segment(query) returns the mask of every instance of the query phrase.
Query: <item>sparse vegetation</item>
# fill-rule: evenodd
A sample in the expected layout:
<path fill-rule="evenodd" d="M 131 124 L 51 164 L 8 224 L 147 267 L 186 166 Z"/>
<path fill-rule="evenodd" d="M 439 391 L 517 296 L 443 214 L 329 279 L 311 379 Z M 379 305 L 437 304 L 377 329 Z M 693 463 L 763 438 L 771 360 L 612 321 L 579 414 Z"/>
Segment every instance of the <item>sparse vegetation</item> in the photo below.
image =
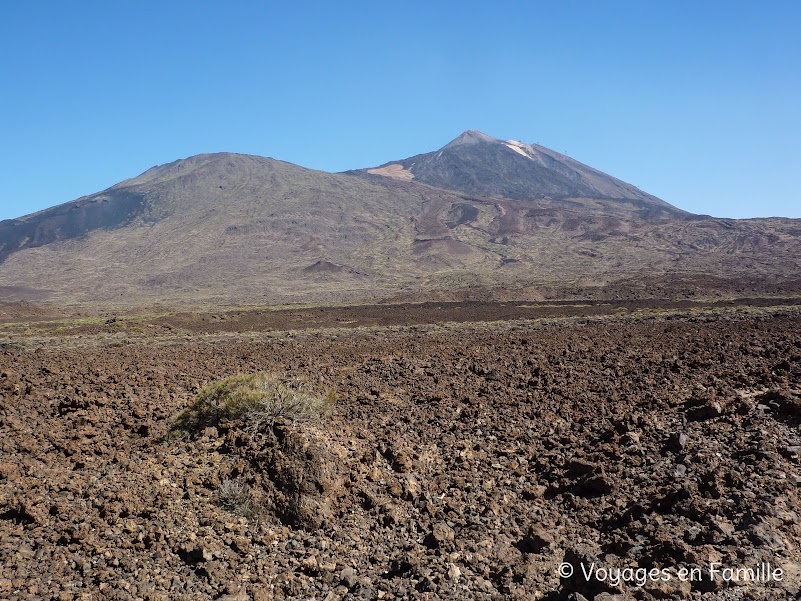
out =
<path fill-rule="evenodd" d="M 67 340 L 49 330 L 26 337 L 0 329 L 0 389 L 3 450 L 0 454 L 0 552 L 11 578 L 0 577 L 0 599 L 13 599 L 32 589 L 42 598 L 74 598 L 103 589 L 111 599 L 162 591 L 167 598 L 323 598 L 330 594 L 367 598 L 433 597 L 558 598 L 580 581 L 560 579 L 556 570 L 564 555 L 576 565 L 594 555 L 605 570 L 641 558 L 668 566 L 685 561 L 688 569 L 703 568 L 708 552 L 736 561 L 755 557 L 795 572 L 798 562 L 799 534 L 775 513 L 801 504 L 796 483 L 799 451 L 801 308 L 714 306 L 654 301 L 654 307 L 675 307 L 675 313 L 614 316 L 615 305 L 637 306 L 626 299 L 603 309 L 519 309 L 515 303 L 450 303 L 309 310 L 302 314 L 323 324 L 318 331 L 292 331 L 287 324 L 300 310 L 228 318 L 218 340 L 207 343 L 205 314 L 179 315 L 172 323 L 190 333 L 165 344 L 154 335 L 115 349 L 98 339 L 114 331 L 92 327 Z M 333 414 L 306 424 L 280 420 L 249 436 L 247 389 L 273 381 L 325 402 L 320 373 L 343 395 Z M 696 589 L 673 578 L 662 597 L 724 600 L 733 588 Z M 797 578 L 777 583 L 748 582 L 755 599 L 799 598 Z M 171 431 L 178 440 L 159 442 L 183 409 L 182 423 L 198 430 Z M 260 370 L 246 365 L 277 365 L 275 375 L 223 377 Z M 614 594 L 634 596 L 645 589 L 633 585 Z M 100 547 L 105 556 L 87 578 Z M 25 348 L 3 348 L 3 336 Z M 644 519 L 620 519 L 630 508 Z M 552 521 L 567 524 L 566 529 L 547 529 Z M 147 330 L 162 335 L 161 320 Z M 590 588 L 588 598 L 610 596 Z M 338 325 L 349 319 L 358 320 L 352 329 Z M 768 456 L 742 453 L 763 448 Z M 204 377 L 189 394 L 182 390 Z"/>
<path fill-rule="evenodd" d="M 258 372 L 251 374 L 241 374 L 225 378 L 208 384 L 199 391 L 194 404 L 179 414 L 173 430 L 196 431 L 204 427 L 218 424 L 222 420 L 241 420 L 246 431 L 255 432 L 279 419 L 283 419 L 294 422 L 306 422 L 324 416 L 336 398 L 331 392 L 325 397 L 299 390 L 290 386 L 275 375 L 267 372 Z"/>
<path fill-rule="evenodd" d="M 246 516 L 251 513 L 251 505 L 252 501 L 249 487 L 246 483 L 239 479 L 230 479 L 226 478 L 220 484 L 217 491 L 217 500 L 220 506 L 229 511 L 236 514 Z"/>

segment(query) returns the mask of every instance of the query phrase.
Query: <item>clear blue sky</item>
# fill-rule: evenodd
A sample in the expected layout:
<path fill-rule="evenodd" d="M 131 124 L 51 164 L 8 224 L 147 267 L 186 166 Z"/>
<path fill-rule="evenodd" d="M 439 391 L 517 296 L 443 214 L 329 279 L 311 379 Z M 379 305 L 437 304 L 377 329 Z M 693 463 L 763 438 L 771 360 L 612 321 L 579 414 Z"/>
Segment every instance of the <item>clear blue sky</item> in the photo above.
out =
<path fill-rule="evenodd" d="M 632 183 L 684 209 L 719 216 L 801 216 L 801 2 L 680 1 L 414 2 L 104 2 L 0 2 L 1 125 L 0 130 L 0 219 L 12 218 L 101 190 L 152 166 L 203 152 L 230 151 L 271 156 L 312 168 L 334 171 L 370 166 L 436 149 L 467 129 L 478 129 L 494 137 L 540 143 Z"/>

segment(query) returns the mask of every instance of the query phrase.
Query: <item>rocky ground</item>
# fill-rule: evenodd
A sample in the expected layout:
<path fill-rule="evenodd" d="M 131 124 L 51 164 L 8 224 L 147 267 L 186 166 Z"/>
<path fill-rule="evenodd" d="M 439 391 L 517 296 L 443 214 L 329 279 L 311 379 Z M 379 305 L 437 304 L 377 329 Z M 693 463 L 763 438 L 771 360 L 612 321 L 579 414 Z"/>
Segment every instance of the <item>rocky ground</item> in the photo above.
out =
<path fill-rule="evenodd" d="M 394 599 L 411 598 L 540 599 L 796 599 L 801 585 L 801 307 L 789 306 L 637 309 L 621 307 L 545 316 L 491 315 L 464 321 L 464 312 L 440 308 L 437 319 L 349 319 L 345 309 L 324 323 L 302 328 L 311 312 L 260 328 L 252 315 L 249 327 L 206 327 L 202 324 L 243 321 L 226 315 L 91 319 L 46 325 L 10 320 L 0 348 L 0 599 Z M 180 433 L 172 429 L 176 414 L 192 403 L 201 385 L 228 375 L 266 370 L 338 399 L 327 417 L 307 424 L 281 420 L 257 430 L 236 419 Z M 767 565 L 782 570 L 781 579 L 763 576 L 750 581 L 714 571 Z M 638 583 L 638 568 L 665 570 Z M 697 570 L 680 579 L 679 569 Z"/>

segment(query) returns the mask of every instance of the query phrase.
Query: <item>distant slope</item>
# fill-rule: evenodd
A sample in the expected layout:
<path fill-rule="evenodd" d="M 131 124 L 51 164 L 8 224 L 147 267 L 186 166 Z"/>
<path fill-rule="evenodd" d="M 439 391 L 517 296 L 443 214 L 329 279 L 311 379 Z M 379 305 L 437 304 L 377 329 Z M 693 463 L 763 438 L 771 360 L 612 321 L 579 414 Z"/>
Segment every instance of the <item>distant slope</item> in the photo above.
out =
<path fill-rule="evenodd" d="M 97 229 L 113 229 L 126 225 L 142 214 L 146 208 L 144 198 L 125 189 L 116 190 L 112 188 L 107 193 L 90 197 L 55 207 L 42 212 L 17 219 L 0 221 L 0 263 L 16 251 L 44 246 L 58 241 L 80 238 Z"/>
<path fill-rule="evenodd" d="M 413 237 L 412 218 L 423 201 L 419 195 L 403 191 L 388 192 L 385 186 L 342 175 L 328 174 L 261 157 L 223 153 L 197 156 L 152 169 L 100 193 L 19 219 L 0 223 L 0 282 L 30 282 L 32 288 L 54 293 L 53 298 L 126 302 L 159 299 L 211 302 L 241 299 L 257 302 L 269 298 L 294 299 L 300 292 L 316 295 L 321 282 L 329 289 L 337 289 L 341 280 L 348 289 L 370 288 L 397 275 L 374 264 L 375 247 L 391 258 L 399 238 Z M 313 268 L 328 262 L 343 265 L 340 271 Z M 357 257 L 359 267 L 343 264 L 341 257 Z"/>
<path fill-rule="evenodd" d="M 462 167 L 450 174 L 439 165 L 443 180 L 458 181 L 457 171 L 482 194 L 435 187 L 408 177 L 326 173 L 267 158 L 225 153 L 197 156 L 154 168 L 104 191 L 29 216 L 0 223 L 0 300 L 49 299 L 52 303 L 115 306 L 171 305 L 372 302 L 388 299 L 461 298 L 531 298 L 586 293 L 619 284 L 634 296 L 669 295 L 674 282 L 699 282 L 701 287 L 750 292 L 770 281 L 770 292 L 782 292 L 784 283 L 801 280 L 801 223 L 797 220 L 724 220 L 690 215 L 586 168 L 566 194 L 581 192 L 583 197 L 512 198 L 513 192 L 483 183 L 488 164 L 475 160 L 480 176 L 463 173 L 471 152 L 451 155 Z M 495 148 L 479 152 L 515 161 L 535 162 L 502 144 L 506 150 Z M 449 148 L 498 146 L 468 133 Z M 531 184 L 530 172 L 523 171 L 517 182 Z M 402 164 L 393 164 L 386 169 L 406 170 Z"/>
<path fill-rule="evenodd" d="M 542 146 L 530 145 L 514 140 L 506 141 L 498 140 L 477 131 L 469 130 L 439 150 L 384 164 L 378 167 L 349 172 L 364 175 L 378 175 L 416 182 L 478 196 L 492 196 L 520 200 L 542 200 L 589 199 L 604 201 L 607 207 L 630 213 L 637 212 L 644 216 L 682 216 L 684 212 L 633 186 Z"/>

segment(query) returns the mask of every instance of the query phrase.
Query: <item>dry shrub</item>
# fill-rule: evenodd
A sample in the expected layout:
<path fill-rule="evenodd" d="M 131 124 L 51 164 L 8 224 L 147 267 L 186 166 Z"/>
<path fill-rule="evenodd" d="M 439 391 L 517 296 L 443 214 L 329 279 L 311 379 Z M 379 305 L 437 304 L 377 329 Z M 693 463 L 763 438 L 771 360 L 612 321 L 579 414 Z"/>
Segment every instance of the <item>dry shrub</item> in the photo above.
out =
<path fill-rule="evenodd" d="M 218 424 L 223 419 L 242 421 L 244 429 L 253 432 L 257 431 L 279 419 L 295 422 L 306 422 L 320 417 L 327 413 L 334 398 L 333 394 L 323 397 L 292 388 L 275 375 L 263 371 L 251 374 L 241 374 L 225 378 L 208 384 L 198 392 L 195 402 L 177 417 L 173 430 L 182 430 L 188 432 L 197 431 L 205 427 Z"/>
<path fill-rule="evenodd" d="M 231 512 L 241 515 L 248 516 L 251 512 L 251 498 L 249 486 L 243 481 L 239 479 L 230 479 L 226 478 L 220 484 L 217 491 L 217 498 L 219 505 Z"/>

